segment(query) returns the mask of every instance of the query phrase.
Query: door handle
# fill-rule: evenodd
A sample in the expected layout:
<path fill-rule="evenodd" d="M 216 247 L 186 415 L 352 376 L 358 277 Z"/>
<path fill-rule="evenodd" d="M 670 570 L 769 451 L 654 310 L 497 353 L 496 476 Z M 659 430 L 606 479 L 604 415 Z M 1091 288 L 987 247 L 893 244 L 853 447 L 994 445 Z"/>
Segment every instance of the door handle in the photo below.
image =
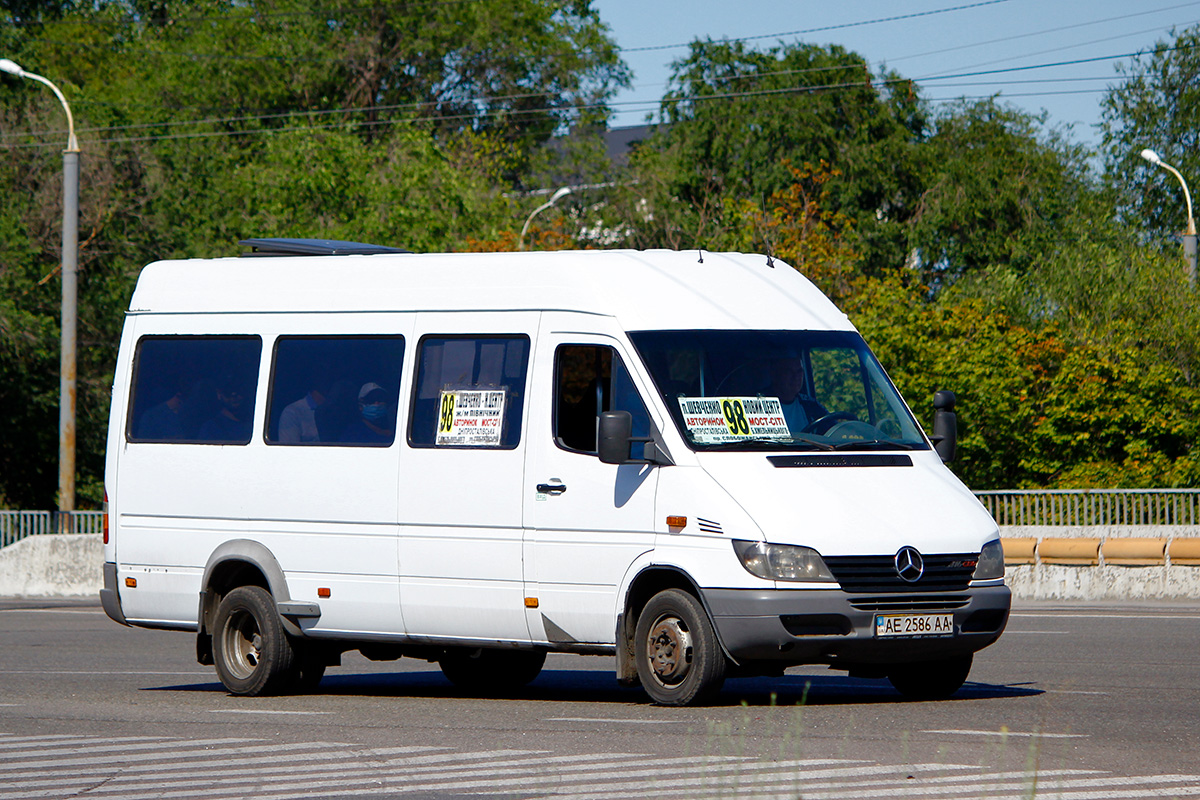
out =
<path fill-rule="evenodd" d="M 536 487 L 537 492 L 540 493 L 559 495 L 565 492 L 567 488 L 564 484 L 558 483 L 551 484 L 549 483 L 539 483 Z"/>

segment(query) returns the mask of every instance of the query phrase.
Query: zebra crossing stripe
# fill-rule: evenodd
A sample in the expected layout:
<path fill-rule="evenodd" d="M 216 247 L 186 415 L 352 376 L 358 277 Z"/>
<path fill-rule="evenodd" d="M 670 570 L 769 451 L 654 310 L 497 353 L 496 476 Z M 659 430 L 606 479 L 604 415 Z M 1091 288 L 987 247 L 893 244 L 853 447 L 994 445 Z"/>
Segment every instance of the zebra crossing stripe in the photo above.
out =
<path fill-rule="evenodd" d="M 167 742 L 160 741 L 135 743 L 121 743 L 111 740 L 104 740 L 104 744 L 81 742 L 57 742 L 51 744 L 54 756 L 90 753 L 101 753 L 111 751 L 126 752 L 162 749 Z M 16 759 L 25 759 L 46 757 L 48 748 L 29 749 L 31 744 L 25 744 L 26 750 L 5 752 L 3 757 L 8 764 L 3 768 L 20 767 L 21 763 L 12 763 Z M 265 740 L 239 737 L 191 741 L 185 743 L 191 746 L 229 745 L 242 743 L 259 742 Z M 164 757 L 174 757 L 174 753 L 168 753 Z M 76 747 L 78 743 L 86 746 Z"/>
<path fill-rule="evenodd" d="M 276 764 L 282 762 L 311 761 L 315 759 L 312 753 L 296 753 L 289 755 L 278 755 L 281 751 L 310 750 L 326 748 L 347 748 L 345 744 L 311 742 L 295 744 L 275 744 L 243 748 L 232 748 L 196 751 L 167 751 L 156 757 L 171 760 L 166 763 L 134 764 L 121 769 L 131 772 L 161 772 L 192 770 L 203 768 L 217 769 L 252 764 Z M 19 765 L 0 765 L 0 771 L 11 771 L 19 769 L 71 766 L 78 767 L 115 766 L 126 762 L 152 760 L 151 755 L 136 755 L 78 759 L 65 759 L 61 761 L 27 761 Z M 443 750 L 448 748 L 425 746 L 407 746 L 394 748 L 324 751 L 319 753 L 320 758 L 333 760 L 366 757 L 373 754 L 380 755 Z M 214 755 L 230 755 L 235 757 L 221 760 L 189 761 L 179 763 L 176 759 L 195 758 Z M 264 752 L 274 754 L 254 758 L 236 757 L 246 752 Z"/>
<path fill-rule="evenodd" d="M 114 739 L 65 735 L 18 737 L 0 735 L 0 800 L 32 800 L 82 794 L 108 800 L 240 800 L 251 794 L 258 800 L 325 800 L 332 797 L 401 796 L 416 793 L 501 794 L 549 800 L 626 800 L 630 798 L 714 798 L 736 796 L 743 800 L 839 800 L 844 797 L 949 800 L 997 800 L 1047 796 L 1059 800 L 1123 800 L 1200 797 L 1200 775 L 1119 776 L 1093 770 L 994 771 L 961 764 L 891 764 L 845 759 L 762 760 L 744 756 L 716 756 L 689 760 L 687 773 L 679 774 L 680 758 L 631 753 L 554 755 L 544 750 L 497 750 L 456 752 L 444 747 L 420 746 L 373 748 L 326 742 L 276 744 L 261 738 L 180 739 L 165 737 L 126 737 Z"/>
<path fill-rule="evenodd" d="M 0 735 L 0 749 L 27 747 L 31 744 L 41 744 L 47 747 L 56 747 L 62 745 L 82 744 L 96 741 L 95 737 L 83 737 L 76 735 L 59 734 L 61 735 L 24 736 L 19 737 L 7 735 Z M 163 742 L 172 740 L 171 737 L 154 736 L 146 736 L 142 737 L 124 737 L 105 739 L 106 742 L 125 742 L 158 741 Z"/>
<path fill-rule="evenodd" d="M 115 793 L 124 800 L 140 798 L 207 797 L 234 790 L 235 785 L 252 785 L 257 797 L 270 797 L 279 792 L 302 788 L 310 792 L 316 788 L 327 789 L 357 787 L 365 784 L 384 782 L 393 789 L 406 789 L 406 784 L 419 782 L 420 789 L 519 786 L 550 783 L 551 790 L 567 781 L 609 781 L 613 776 L 613 754 L 594 754 L 591 758 L 604 761 L 604 770 L 576 774 L 568 770 L 547 771 L 546 767 L 567 761 L 579 761 L 580 757 L 554 757 L 550 759 L 526 759 L 515 762 L 518 767 L 498 770 L 496 762 L 475 765 L 473 770 L 465 770 L 461 764 L 438 767 L 442 772 L 431 774 L 413 774 L 413 769 L 404 767 L 380 768 L 380 763 L 366 764 L 347 777 L 319 776 L 313 770 L 289 771 L 274 782 L 267 782 L 261 773 L 251 773 L 242 778 L 206 777 L 204 789 L 189 784 L 184 788 L 174 791 L 156 776 L 149 776 L 140 783 L 131 782 L 118 774 L 88 792 L 89 796 L 102 796 Z M 49 796 L 54 790 L 22 787 L 25 791 L 0 791 L 0 798 L 11 800 Z M 678 763 L 672 759 L 658 759 L 654 769 L 637 772 L 622 771 L 621 780 L 662 775 L 662 767 Z M 715 772 L 727 769 L 744 769 L 750 765 L 740 762 L 709 765 L 706 773 L 715 777 Z M 775 764 L 767 762 L 760 766 L 775 769 L 789 769 L 793 766 L 845 762 L 811 761 Z M 154 794 L 138 795 L 149 786 L 154 786 Z M 72 784 L 96 780 L 92 777 L 75 779 Z M 60 779 L 54 786 L 61 789 L 66 784 Z M 595 764 L 581 768 L 595 770 Z M 498 774 L 513 775 L 501 779 Z"/>
<path fill-rule="evenodd" d="M 292 764 L 271 767 L 257 766 L 241 768 L 220 768 L 221 778 L 206 777 L 205 785 L 240 784 L 250 781 L 262 785 L 264 777 L 271 773 L 283 773 L 283 778 L 292 779 L 330 775 L 341 776 L 365 773 L 368 778 L 373 777 L 383 764 L 413 763 L 405 769 L 409 772 L 421 770 L 446 769 L 445 765 L 421 766 L 429 760 L 456 761 L 502 757 L 534 752 L 514 750 L 459 754 L 446 754 L 382 761 L 369 761 L 349 768 L 344 764 L 330 764 L 325 767 L 300 771 Z M 186 784 L 192 794 L 198 791 L 193 786 L 194 774 L 173 775 L 166 778 L 156 773 L 148 775 L 131 775 L 127 769 L 121 769 L 107 779 L 105 786 L 91 791 L 89 795 L 98 796 L 105 792 L 145 789 L 145 784 L 161 787 Z M 7 800 L 18 798 L 45 796 L 45 792 L 13 793 L 13 789 L 33 789 L 41 787 L 62 787 L 76 784 L 85 785 L 96 782 L 97 775 L 93 772 L 69 778 L 61 776 L 12 782 L 7 787 L 8 791 L 0 790 L 0 798 Z M 467 763 L 465 769 L 480 768 Z M 382 752 L 377 749 L 363 752 L 376 753 Z M 152 770 L 153 764 L 141 772 Z M 234 773 L 249 777 L 233 777 Z"/>

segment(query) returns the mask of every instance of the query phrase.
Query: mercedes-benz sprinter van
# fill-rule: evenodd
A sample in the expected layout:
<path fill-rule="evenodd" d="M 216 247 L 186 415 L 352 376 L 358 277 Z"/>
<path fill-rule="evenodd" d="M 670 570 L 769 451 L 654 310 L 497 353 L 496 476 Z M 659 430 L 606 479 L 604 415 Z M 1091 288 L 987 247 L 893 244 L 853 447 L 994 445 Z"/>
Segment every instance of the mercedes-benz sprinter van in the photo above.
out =
<path fill-rule="evenodd" d="M 499 693 L 534 680 L 549 652 L 616 655 L 617 680 L 642 686 L 657 703 L 683 705 L 711 698 L 727 676 L 780 674 L 789 665 L 818 664 L 890 681 L 910 698 L 948 697 L 965 682 L 974 653 L 1002 635 L 1010 607 L 997 524 L 942 461 L 954 449 L 952 394 L 939 392 L 935 437 L 927 436 L 849 320 L 799 272 L 762 254 L 650 251 L 424 254 L 314 240 L 256 240 L 256 257 L 158 262 L 143 269 L 129 308 L 116 367 L 106 465 L 105 611 L 123 625 L 195 631 L 198 656 L 234 695 L 311 690 L 349 649 L 378 660 L 407 656 L 436 661 L 454 684 Z"/>

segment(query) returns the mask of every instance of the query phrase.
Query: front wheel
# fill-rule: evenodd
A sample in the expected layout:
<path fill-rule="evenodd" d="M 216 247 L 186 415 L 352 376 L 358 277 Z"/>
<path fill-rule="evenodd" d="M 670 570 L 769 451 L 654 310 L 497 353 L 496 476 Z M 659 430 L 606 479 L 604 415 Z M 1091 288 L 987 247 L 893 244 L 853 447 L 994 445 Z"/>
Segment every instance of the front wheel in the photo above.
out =
<path fill-rule="evenodd" d="M 222 683 L 231 694 L 246 696 L 273 694 L 290 688 L 296 667 L 293 646 L 284 630 L 271 595 L 267 590 L 256 586 L 243 586 L 230 591 L 219 604 L 214 624 L 213 646 L 216 671 Z"/>
<path fill-rule="evenodd" d="M 639 616 L 635 634 L 635 657 L 640 682 L 653 701 L 661 705 L 682 706 L 702 701 L 716 694 L 723 684 L 726 670 L 726 661 L 706 612 L 694 596 L 678 589 L 667 589 L 652 597 Z"/>
<path fill-rule="evenodd" d="M 962 657 L 926 662 L 897 665 L 889 670 L 888 679 L 897 690 L 907 698 L 915 700 L 937 700 L 949 698 L 963 686 L 972 667 L 973 656 L 969 654 Z"/>

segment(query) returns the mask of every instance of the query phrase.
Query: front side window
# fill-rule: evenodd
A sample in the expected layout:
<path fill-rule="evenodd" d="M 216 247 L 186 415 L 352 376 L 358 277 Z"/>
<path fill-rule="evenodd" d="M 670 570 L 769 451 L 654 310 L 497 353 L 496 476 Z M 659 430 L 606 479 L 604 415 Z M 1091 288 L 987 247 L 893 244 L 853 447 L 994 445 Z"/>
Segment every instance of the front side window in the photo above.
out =
<path fill-rule="evenodd" d="M 586 345 L 565 345 L 559 347 L 556 354 L 554 430 L 555 442 L 565 449 L 594 454 L 597 450 L 597 431 L 600 412 L 620 410 L 631 412 L 633 437 L 650 436 L 650 421 L 648 412 L 619 356 L 610 347 Z"/>
<path fill-rule="evenodd" d="M 394 440 L 404 341 L 400 336 L 293 336 L 279 338 L 275 346 L 267 418 L 267 443 L 275 445 L 389 446 Z"/>
<path fill-rule="evenodd" d="M 489 448 L 512 449 L 520 442 L 530 339 L 526 336 L 480 335 L 476 336 L 424 336 L 418 345 L 416 382 L 410 420 L 409 441 L 413 447 Z"/>
<path fill-rule="evenodd" d="M 134 382 L 128 418 L 127 437 L 129 442 L 168 443 L 245 444 L 251 440 L 262 340 L 256 336 L 145 336 L 138 343 L 134 365 Z"/>
<path fill-rule="evenodd" d="M 693 449 L 802 449 L 825 450 L 923 449 L 929 448 L 917 424 L 860 336 L 852 332 L 808 331 L 740 331 L 696 330 L 688 331 L 645 331 L 630 334 L 677 426 Z"/>

